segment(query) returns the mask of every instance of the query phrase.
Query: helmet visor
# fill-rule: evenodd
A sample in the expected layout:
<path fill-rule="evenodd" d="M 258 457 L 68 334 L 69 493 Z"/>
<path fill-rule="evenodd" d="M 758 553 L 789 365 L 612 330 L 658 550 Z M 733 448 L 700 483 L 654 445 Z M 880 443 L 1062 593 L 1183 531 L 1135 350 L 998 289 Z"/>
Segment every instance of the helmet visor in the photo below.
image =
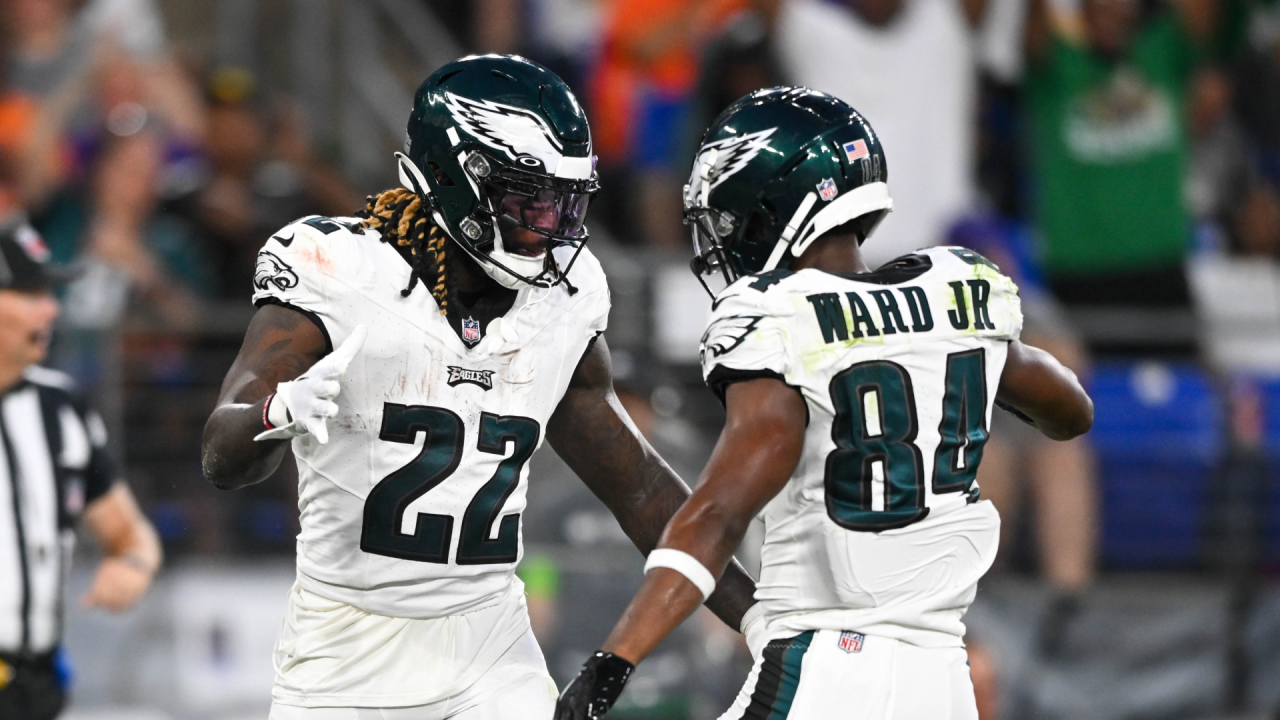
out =
<path fill-rule="evenodd" d="M 591 198 L 599 188 L 594 179 L 583 181 L 569 181 L 543 175 L 509 170 L 492 176 L 484 183 L 492 211 L 498 218 L 550 239 L 553 245 L 584 241 L 587 236 L 584 223 Z"/>

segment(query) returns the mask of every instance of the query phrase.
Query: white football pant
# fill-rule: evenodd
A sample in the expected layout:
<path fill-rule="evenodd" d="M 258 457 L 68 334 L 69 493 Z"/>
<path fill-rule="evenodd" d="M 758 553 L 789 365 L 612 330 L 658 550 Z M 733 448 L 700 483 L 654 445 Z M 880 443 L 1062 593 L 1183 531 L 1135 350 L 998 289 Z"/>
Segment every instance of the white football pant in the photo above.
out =
<path fill-rule="evenodd" d="M 719 720 L 831 720 L 978 720 L 977 709 L 964 648 L 923 648 L 890 638 L 867 636 L 851 632 L 824 630 L 807 632 L 793 638 L 773 640 L 757 660 L 738 698 Z"/>
<path fill-rule="evenodd" d="M 359 708 L 351 707 L 305 708 L 273 703 L 268 720 L 548 720 L 552 718 L 558 693 L 554 682 L 547 671 L 544 658 L 531 630 L 522 636 L 472 685 L 457 695 L 426 705 L 395 708 Z"/>

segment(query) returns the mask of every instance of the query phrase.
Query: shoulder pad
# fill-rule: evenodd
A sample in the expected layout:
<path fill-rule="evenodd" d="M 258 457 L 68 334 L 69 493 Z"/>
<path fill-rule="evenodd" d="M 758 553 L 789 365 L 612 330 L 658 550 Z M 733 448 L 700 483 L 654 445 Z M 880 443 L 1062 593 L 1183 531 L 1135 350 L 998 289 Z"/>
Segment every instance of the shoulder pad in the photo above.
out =
<path fill-rule="evenodd" d="M 748 288 L 761 292 L 765 292 L 772 287 L 787 277 L 793 274 L 793 271 L 789 269 L 775 269 L 773 270 L 752 275 L 747 283 Z"/>
<path fill-rule="evenodd" d="M 959 270 L 981 268 L 1003 274 L 1000 268 L 994 263 L 979 253 L 971 249 L 958 246 L 936 246 L 916 251 L 915 255 L 929 257 L 936 267 L 950 268 Z"/>
<path fill-rule="evenodd" d="M 773 287 L 794 273 L 788 270 L 776 270 L 757 275 L 744 276 L 722 291 L 712 302 L 712 315 L 717 316 L 739 312 L 753 312 L 766 315 L 781 315 L 790 314 L 787 308 L 791 306 L 783 301 L 784 294 L 767 292 Z"/>
<path fill-rule="evenodd" d="M 1001 272 L 1000 268 L 994 263 L 976 251 L 967 248 L 954 246 L 944 246 L 938 249 L 947 251 L 964 262 L 973 266 L 984 265 L 998 272 Z"/>
<path fill-rule="evenodd" d="M 253 276 L 254 302 L 259 305 L 269 295 L 280 301 L 316 311 L 331 298 L 336 288 L 328 282 L 332 279 L 349 288 L 365 288 L 376 275 L 371 259 L 374 245 L 378 244 L 378 235 L 361 227 L 359 218 L 332 218 L 309 216 L 292 223 L 273 235 L 259 251 Z"/>
<path fill-rule="evenodd" d="M 299 234 L 304 234 L 317 241 L 321 241 L 336 233 L 340 236 L 347 236 L 355 234 L 364 234 L 367 230 L 362 227 L 360 218 L 347 217 L 339 218 L 332 218 L 320 216 L 307 216 L 291 223 L 272 235 L 268 240 L 268 244 L 274 242 L 286 248 L 290 247 Z"/>

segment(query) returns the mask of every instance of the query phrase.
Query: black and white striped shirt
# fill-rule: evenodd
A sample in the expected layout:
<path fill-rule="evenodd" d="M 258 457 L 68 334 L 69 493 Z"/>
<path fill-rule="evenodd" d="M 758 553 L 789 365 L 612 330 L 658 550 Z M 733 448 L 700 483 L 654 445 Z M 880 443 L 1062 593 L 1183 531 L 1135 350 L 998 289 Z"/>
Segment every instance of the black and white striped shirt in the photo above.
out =
<path fill-rule="evenodd" d="M 105 450 L 106 432 L 99 415 L 86 409 L 74 393 L 71 379 L 62 373 L 34 366 L 27 369 L 20 383 L 0 394 L 0 652 L 19 655 L 49 652 L 59 644 L 62 628 L 62 591 L 74 541 L 73 525 L 85 507 L 106 493 L 117 477 Z"/>

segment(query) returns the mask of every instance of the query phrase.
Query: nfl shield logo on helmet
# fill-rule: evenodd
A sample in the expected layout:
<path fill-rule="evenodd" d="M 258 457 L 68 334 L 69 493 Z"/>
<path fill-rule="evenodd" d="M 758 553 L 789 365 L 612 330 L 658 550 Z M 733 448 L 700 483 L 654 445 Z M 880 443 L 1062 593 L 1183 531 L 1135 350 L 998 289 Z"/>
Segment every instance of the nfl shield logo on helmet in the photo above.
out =
<path fill-rule="evenodd" d="M 856 653 L 861 651 L 865 637 L 864 634 L 850 631 L 842 631 L 838 643 L 839 648 L 847 653 Z"/>
<path fill-rule="evenodd" d="M 842 145 L 848 160 L 850 163 L 869 157 L 869 152 L 864 140 L 860 139 Z"/>
<path fill-rule="evenodd" d="M 824 178 L 817 186 L 821 199 L 828 202 L 834 199 L 838 195 L 838 190 L 832 178 Z"/>
<path fill-rule="evenodd" d="M 479 342 L 481 338 L 480 325 L 478 321 L 471 318 L 464 318 L 462 321 L 463 340 L 469 344 L 474 344 Z"/>

